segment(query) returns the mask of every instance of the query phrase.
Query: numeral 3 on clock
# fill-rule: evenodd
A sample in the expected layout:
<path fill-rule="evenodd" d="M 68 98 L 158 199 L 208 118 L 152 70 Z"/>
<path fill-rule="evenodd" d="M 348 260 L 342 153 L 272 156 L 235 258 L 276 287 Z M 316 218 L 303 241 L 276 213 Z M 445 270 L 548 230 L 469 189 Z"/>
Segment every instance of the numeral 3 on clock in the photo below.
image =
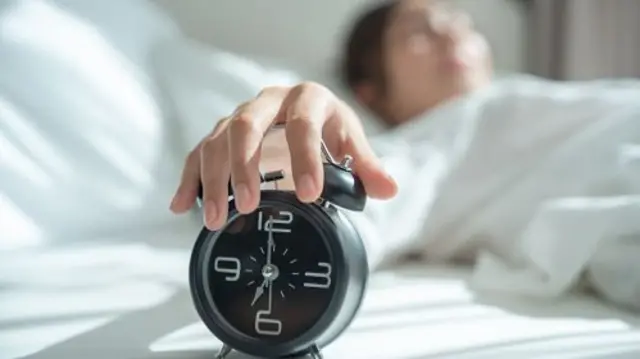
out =
<path fill-rule="evenodd" d="M 325 262 L 320 262 L 317 266 L 321 269 L 316 272 L 305 272 L 304 274 L 307 279 L 303 285 L 304 287 L 311 288 L 315 288 L 326 289 L 331 286 L 331 278 L 332 268 L 330 264 Z"/>

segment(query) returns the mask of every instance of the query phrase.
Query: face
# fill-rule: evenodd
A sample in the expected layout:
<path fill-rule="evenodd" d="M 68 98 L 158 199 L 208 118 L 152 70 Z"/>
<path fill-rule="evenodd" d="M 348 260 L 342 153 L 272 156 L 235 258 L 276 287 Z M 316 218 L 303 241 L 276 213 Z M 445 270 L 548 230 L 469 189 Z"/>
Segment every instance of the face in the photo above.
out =
<path fill-rule="evenodd" d="M 475 31 L 469 17 L 465 14 L 453 8 L 443 1 L 427 0 L 406 0 L 399 3 L 391 17 L 384 39 L 384 59 L 386 71 L 388 109 L 405 117 L 415 116 L 442 102 L 459 95 L 464 94 L 488 83 L 491 75 L 491 63 L 488 45 L 484 37 Z"/>
<path fill-rule="evenodd" d="M 262 207 L 254 213 L 238 217 L 226 227 L 215 242 L 209 265 L 209 283 L 212 293 L 212 299 L 221 314 L 231 326 L 247 336 L 274 343 L 282 343 L 296 338 L 312 327 L 327 309 L 331 301 L 335 282 L 335 273 L 332 269 L 332 258 L 324 240 L 311 222 L 293 208 L 273 207 Z"/>

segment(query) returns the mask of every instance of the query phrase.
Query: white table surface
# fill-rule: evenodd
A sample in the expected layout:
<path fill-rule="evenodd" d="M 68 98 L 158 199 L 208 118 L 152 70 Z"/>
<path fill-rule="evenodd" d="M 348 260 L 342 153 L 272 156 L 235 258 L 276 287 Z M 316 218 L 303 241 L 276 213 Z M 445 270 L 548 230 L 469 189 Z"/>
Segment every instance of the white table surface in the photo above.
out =
<path fill-rule="evenodd" d="M 192 307 L 187 284 L 187 267 L 191 244 L 197 231 L 191 226 L 130 233 L 98 240 L 79 240 L 33 249 L 0 253 L 0 359 L 26 358 L 37 359 L 212 359 L 220 343 L 207 332 Z M 363 309 L 346 334 L 324 350 L 325 358 L 374 359 L 433 359 L 556 358 L 569 359 L 640 358 L 640 316 L 622 311 L 585 296 L 573 296 L 552 302 L 541 302 L 523 298 L 490 297 L 473 293 L 465 284 L 470 272 L 466 269 L 424 266 L 412 266 L 378 273 L 373 277 Z"/>

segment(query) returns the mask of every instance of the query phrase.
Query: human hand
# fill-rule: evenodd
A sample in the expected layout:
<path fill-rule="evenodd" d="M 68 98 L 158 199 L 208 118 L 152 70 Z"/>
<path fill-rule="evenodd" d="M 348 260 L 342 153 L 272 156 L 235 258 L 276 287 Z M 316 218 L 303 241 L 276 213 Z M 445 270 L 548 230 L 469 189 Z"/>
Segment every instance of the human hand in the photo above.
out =
<path fill-rule="evenodd" d="M 318 84 L 306 82 L 292 87 L 274 87 L 265 89 L 253 99 L 239 106 L 232 115 L 218 122 L 213 131 L 204 138 L 191 152 L 185 162 L 181 181 L 170 207 L 175 214 L 188 211 L 194 204 L 202 182 L 205 225 L 212 231 L 223 226 L 227 219 L 228 203 L 228 184 L 231 177 L 237 210 L 241 213 L 249 213 L 256 209 L 259 202 L 260 189 L 259 164 L 263 150 L 262 143 L 266 132 L 275 122 L 284 125 L 296 195 L 302 202 L 313 202 L 321 195 L 324 179 L 321 149 L 321 139 L 336 160 L 340 160 L 347 154 L 353 157 L 353 169 L 362 181 L 368 196 L 373 198 L 386 199 L 393 197 L 397 191 L 396 183 L 383 169 L 368 142 L 359 119 L 352 109 L 326 88 Z"/>

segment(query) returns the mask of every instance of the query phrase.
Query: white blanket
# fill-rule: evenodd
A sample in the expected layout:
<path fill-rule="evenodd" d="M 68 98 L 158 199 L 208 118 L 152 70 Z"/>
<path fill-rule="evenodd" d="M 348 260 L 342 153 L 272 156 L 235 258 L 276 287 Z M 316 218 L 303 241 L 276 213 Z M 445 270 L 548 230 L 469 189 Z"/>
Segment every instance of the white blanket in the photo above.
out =
<path fill-rule="evenodd" d="M 633 80 L 561 85 L 523 76 L 498 81 L 484 92 L 447 104 L 400 129 L 372 137 L 373 143 L 401 186 L 398 197 L 386 203 L 371 200 L 365 213 L 350 215 L 366 238 L 373 266 L 389 262 L 409 252 L 422 252 L 429 260 L 478 259 L 474 280 L 477 289 L 503 290 L 548 297 L 561 295 L 574 287 L 582 276 L 606 297 L 625 305 L 638 305 L 639 282 L 637 224 L 637 143 L 640 109 L 640 85 Z M 84 235 L 117 231 L 125 232 L 141 223 L 162 223 L 175 220 L 167 209 L 186 152 L 221 116 L 268 84 L 294 82 L 294 74 L 269 72 L 255 64 L 221 52 L 203 52 L 189 45 L 167 17 L 144 1 L 87 2 L 79 0 L 27 2 L 9 1 L 0 8 L 0 137 L 0 249 L 8 250 L 31 245 L 38 246 L 60 241 L 82 241 Z M 111 14 L 135 14 L 127 22 Z"/>
<path fill-rule="evenodd" d="M 478 259 L 473 283 L 477 289 L 497 290 L 544 297 L 559 296 L 577 285 L 583 276 L 589 278 L 589 284 L 609 298 L 625 305 L 640 307 L 640 196 L 640 81 L 599 81 L 583 83 L 555 83 L 525 76 L 499 80 L 486 90 L 447 104 L 397 130 L 374 137 L 373 141 L 389 170 L 399 180 L 400 194 L 390 202 L 370 202 L 364 215 L 352 214 L 367 230 L 371 250 L 376 260 L 393 259 L 409 251 L 418 251 L 431 260 Z"/>

